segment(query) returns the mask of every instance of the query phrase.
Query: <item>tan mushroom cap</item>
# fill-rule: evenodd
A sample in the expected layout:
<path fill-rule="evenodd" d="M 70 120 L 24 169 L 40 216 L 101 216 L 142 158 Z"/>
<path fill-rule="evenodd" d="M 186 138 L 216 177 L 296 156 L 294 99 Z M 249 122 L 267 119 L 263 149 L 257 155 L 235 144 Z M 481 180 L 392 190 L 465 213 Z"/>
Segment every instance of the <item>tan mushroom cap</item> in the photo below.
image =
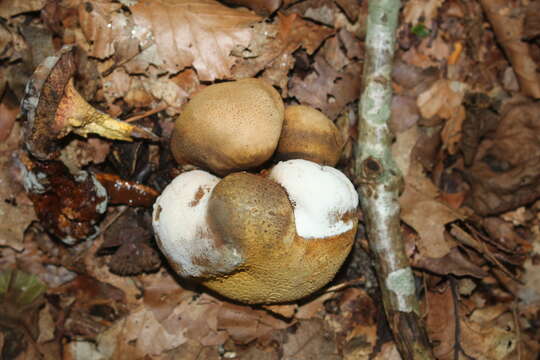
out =
<path fill-rule="evenodd" d="M 228 176 L 216 185 L 209 200 L 208 215 L 208 222 L 213 231 L 225 239 L 234 239 L 238 249 L 245 261 L 233 274 L 218 276 L 202 282 L 205 286 L 227 297 L 247 303 L 271 303 L 292 301 L 306 296 L 321 288 L 334 277 L 351 249 L 356 231 L 357 221 L 355 220 L 352 229 L 342 234 L 321 239 L 304 239 L 296 234 L 293 209 L 286 192 L 280 185 L 264 177 L 247 173 L 236 173 Z"/>
<path fill-rule="evenodd" d="M 251 78 L 237 81 L 215 84 L 207 87 L 193 97 L 183 110 L 176 122 L 171 141 L 171 149 L 176 160 L 180 163 L 190 163 L 208 169 L 217 174 L 224 175 L 234 171 L 247 169 L 259 166 L 269 159 L 275 151 L 281 132 L 284 114 L 284 106 L 280 95 L 273 87 L 262 80 Z"/>
<path fill-rule="evenodd" d="M 285 110 L 285 118 L 281 136 L 276 153 L 276 158 L 280 160 L 299 159 L 309 160 L 324 165 L 334 166 L 339 160 L 343 145 L 343 139 L 338 129 L 332 121 L 321 112 L 311 107 L 302 105 L 288 106 Z"/>

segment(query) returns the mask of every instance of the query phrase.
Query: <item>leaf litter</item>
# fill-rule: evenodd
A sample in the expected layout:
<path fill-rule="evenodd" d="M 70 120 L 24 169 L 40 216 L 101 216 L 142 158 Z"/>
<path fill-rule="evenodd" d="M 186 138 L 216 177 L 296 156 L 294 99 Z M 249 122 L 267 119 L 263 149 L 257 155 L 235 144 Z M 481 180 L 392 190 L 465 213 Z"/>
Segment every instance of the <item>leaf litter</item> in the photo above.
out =
<path fill-rule="evenodd" d="M 338 166 L 350 175 L 354 161 L 352 147 L 356 137 L 356 104 L 361 84 L 367 1 L 329 0 L 284 1 L 98 0 L 4 2 L 0 7 L 0 97 L 0 176 L 1 186 L 0 268 L 0 349 L 3 358 L 138 359 L 318 359 L 399 359 L 396 348 L 388 334 L 361 225 L 353 255 L 331 285 L 306 300 L 277 306 L 248 306 L 229 302 L 173 275 L 158 253 L 148 225 L 151 200 L 181 169 L 173 163 L 166 141 L 150 145 L 137 141 L 129 146 L 95 138 L 68 138 L 60 159 L 70 170 L 81 169 L 106 176 L 110 185 L 127 191 L 116 194 L 117 199 L 97 221 L 96 236 L 70 247 L 60 243 L 44 220 L 45 206 L 38 221 L 31 202 L 22 185 L 20 159 L 23 122 L 16 108 L 35 65 L 65 44 L 77 44 L 76 88 L 94 105 L 113 116 L 131 120 L 168 139 L 174 119 L 191 96 L 212 82 L 257 76 L 276 86 L 287 104 L 307 104 L 317 108 L 337 123 L 348 144 Z M 421 288 L 422 311 L 437 359 L 535 359 L 540 350 L 539 323 L 540 295 L 540 205 L 537 128 L 540 51 L 537 2 L 411 0 L 404 3 L 394 70 L 393 132 L 396 138 L 392 150 L 405 179 L 401 201 L 404 240 Z M 50 214 L 66 214 L 66 206 Z"/>

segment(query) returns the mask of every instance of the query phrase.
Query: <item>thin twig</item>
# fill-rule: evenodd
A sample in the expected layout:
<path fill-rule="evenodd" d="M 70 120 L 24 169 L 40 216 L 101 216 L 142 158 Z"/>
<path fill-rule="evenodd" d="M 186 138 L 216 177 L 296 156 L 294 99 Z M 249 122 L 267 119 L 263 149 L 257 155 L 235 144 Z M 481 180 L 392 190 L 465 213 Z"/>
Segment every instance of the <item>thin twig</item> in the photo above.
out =
<path fill-rule="evenodd" d="M 136 115 L 134 115 L 124 120 L 126 122 L 133 122 L 142 118 L 144 118 L 152 115 L 162 111 L 166 109 L 168 107 L 167 104 L 161 104 L 155 108 Z"/>

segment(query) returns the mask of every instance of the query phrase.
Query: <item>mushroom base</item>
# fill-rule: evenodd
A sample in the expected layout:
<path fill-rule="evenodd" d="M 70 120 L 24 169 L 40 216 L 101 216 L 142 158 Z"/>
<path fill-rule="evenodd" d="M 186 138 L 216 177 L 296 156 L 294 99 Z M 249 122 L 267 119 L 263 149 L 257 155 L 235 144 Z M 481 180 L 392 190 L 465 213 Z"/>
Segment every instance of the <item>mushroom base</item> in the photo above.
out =
<path fill-rule="evenodd" d="M 322 239 L 305 239 L 297 235 L 290 245 L 284 245 L 281 249 L 274 252 L 272 257 L 280 258 L 281 266 L 271 268 L 261 267 L 256 264 L 246 264 L 244 269 L 227 276 L 201 281 L 204 286 L 226 297 L 248 304 L 269 303 L 278 303 L 294 301 L 307 296 L 318 290 L 331 281 L 347 257 L 352 247 L 357 229 L 356 220 L 353 228 L 342 234 Z"/>

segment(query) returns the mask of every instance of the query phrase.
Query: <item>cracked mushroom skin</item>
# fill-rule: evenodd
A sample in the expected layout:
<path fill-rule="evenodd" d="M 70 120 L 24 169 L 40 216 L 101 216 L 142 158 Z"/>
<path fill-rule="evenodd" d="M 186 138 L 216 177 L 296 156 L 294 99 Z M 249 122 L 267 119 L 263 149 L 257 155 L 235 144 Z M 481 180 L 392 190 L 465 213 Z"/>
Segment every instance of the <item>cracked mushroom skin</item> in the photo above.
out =
<path fill-rule="evenodd" d="M 339 160 L 344 143 L 343 139 L 338 129 L 332 121 L 321 112 L 311 107 L 303 105 L 293 105 L 286 107 L 284 115 L 284 122 L 281 136 L 278 145 L 275 156 L 278 160 L 301 159 L 312 161 L 324 165 L 335 166 Z"/>
<path fill-rule="evenodd" d="M 241 172 L 231 174 L 222 179 L 200 170 L 183 173 L 173 180 L 154 204 L 153 224 L 158 245 L 176 272 L 183 277 L 193 278 L 212 290 L 226 297 L 246 303 L 277 303 L 293 301 L 304 297 L 316 291 L 332 280 L 350 251 L 356 234 L 358 196 L 352 184 L 342 173 L 335 169 L 304 160 L 292 160 L 278 164 L 265 176 Z"/>
<path fill-rule="evenodd" d="M 273 155 L 278 143 L 283 123 L 284 105 L 278 92 L 263 80 L 251 78 L 216 84 L 207 87 L 198 93 L 186 104 L 176 122 L 171 139 L 171 150 L 177 162 L 181 164 L 189 163 L 211 171 L 221 176 L 237 171 L 253 168 L 261 165 Z"/>

